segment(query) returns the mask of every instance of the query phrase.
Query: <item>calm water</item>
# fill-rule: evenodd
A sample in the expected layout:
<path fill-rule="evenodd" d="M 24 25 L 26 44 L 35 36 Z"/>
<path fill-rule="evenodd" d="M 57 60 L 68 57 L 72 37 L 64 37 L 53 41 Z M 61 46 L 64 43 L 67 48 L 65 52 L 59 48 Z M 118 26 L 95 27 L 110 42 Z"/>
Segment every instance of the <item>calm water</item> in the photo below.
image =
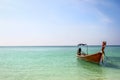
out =
<path fill-rule="evenodd" d="M 112 47 L 107 47 L 105 51 L 106 51 L 106 56 L 105 61 L 103 65 L 98 65 L 83 61 L 79 59 L 77 59 L 76 55 L 77 47 L 0 47 L 0 80 L 120 80 L 120 46 L 116 47 L 114 47 L 110 46 Z M 100 46 L 92 47 L 93 46 L 89 47 L 89 52 L 92 53 L 100 50 Z"/>

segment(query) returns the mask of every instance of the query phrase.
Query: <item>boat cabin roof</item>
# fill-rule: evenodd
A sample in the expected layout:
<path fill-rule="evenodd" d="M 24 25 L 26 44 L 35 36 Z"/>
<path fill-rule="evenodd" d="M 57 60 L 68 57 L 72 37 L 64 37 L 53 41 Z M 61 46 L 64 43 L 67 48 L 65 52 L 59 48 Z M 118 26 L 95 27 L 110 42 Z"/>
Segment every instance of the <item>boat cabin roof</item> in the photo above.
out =
<path fill-rule="evenodd" d="M 84 46 L 88 44 L 81 43 L 77 45 L 80 46 Z"/>

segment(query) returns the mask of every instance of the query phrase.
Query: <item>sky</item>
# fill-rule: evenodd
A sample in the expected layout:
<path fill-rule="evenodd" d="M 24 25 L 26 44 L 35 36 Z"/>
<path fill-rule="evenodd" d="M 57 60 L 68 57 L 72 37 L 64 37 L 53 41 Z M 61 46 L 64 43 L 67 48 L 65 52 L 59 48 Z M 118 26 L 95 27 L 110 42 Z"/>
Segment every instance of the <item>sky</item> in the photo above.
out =
<path fill-rule="evenodd" d="M 76 45 L 80 43 L 86 43 L 89 45 L 100 45 L 103 41 L 107 41 L 108 46 L 109 45 L 120 45 L 120 17 L 120 0 L 0 0 L 0 46 L 37 46 L 58 45 Z"/>

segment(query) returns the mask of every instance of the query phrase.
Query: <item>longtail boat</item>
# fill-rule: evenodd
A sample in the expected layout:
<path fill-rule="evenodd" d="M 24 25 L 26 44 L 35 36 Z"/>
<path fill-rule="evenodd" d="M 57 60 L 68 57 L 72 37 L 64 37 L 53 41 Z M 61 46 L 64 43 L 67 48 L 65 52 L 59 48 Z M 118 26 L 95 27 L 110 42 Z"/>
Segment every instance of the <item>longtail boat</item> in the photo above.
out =
<path fill-rule="evenodd" d="M 106 42 L 104 41 L 103 40 L 102 45 L 101 51 L 93 54 L 88 54 L 88 45 L 87 48 L 87 53 L 82 53 L 81 48 L 79 48 L 77 53 L 77 57 L 83 60 L 95 63 L 99 64 L 101 61 L 103 62 L 105 52 L 104 54 L 104 50 L 106 46 Z M 77 46 L 83 46 L 88 44 L 80 44 Z"/>

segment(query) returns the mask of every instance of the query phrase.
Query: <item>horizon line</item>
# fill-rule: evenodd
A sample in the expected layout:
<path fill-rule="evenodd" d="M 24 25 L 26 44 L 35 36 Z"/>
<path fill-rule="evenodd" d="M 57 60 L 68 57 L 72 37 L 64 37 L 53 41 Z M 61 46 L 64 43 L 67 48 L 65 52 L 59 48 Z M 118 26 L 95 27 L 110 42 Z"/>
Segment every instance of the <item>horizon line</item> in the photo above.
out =
<path fill-rule="evenodd" d="M 3 45 L 1 46 L 0 47 L 74 47 L 78 45 Z M 98 45 L 92 44 L 94 45 L 86 45 L 89 46 L 100 46 L 102 45 Z M 108 46 L 120 46 L 120 45 L 105 45 Z"/>

